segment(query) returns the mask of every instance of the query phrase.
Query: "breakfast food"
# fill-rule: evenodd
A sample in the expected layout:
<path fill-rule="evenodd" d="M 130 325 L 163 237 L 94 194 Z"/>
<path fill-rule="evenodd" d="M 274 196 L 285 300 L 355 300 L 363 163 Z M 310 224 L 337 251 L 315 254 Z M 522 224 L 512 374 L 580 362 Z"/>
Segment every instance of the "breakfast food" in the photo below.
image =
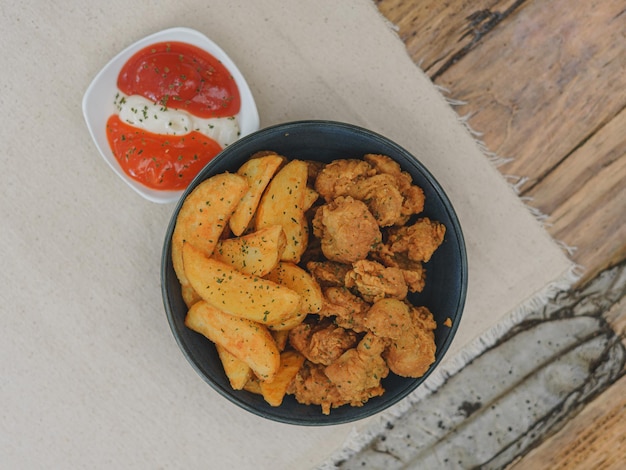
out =
<path fill-rule="evenodd" d="M 360 406 L 385 392 L 383 380 L 391 373 L 405 377 L 422 377 L 435 360 L 434 332 L 437 326 L 432 313 L 424 306 L 413 305 L 408 298 L 411 292 L 421 292 L 428 281 L 425 266 L 444 240 L 446 226 L 421 214 L 425 202 L 424 193 L 394 160 L 384 155 L 367 154 L 362 159 L 348 158 L 325 164 L 292 159 L 268 151 L 256 154 L 235 173 L 217 174 L 200 183 L 184 201 L 176 221 L 172 243 L 172 257 L 188 311 L 184 324 L 214 342 L 231 387 L 259 394 L 272 406 L 280 406 L 285 396 L 292 395 L 299 403 L 320 406 L 324 415 L 340 405 Z M 226 182 L 238 189 L 225 192 L 222 188 Z M 210 240 L 201 239 L 203 232 Z"/>
<path fill-rule="evenodd" d="M 232 75 L 222 63 L 206 51 L 187 43 L 177 42 L 164 42 L 153 44 L 138 51 L 124 64 L 117 78 L 117 94 L 114 98 L 115 112 L 108 118 L 106 129 L 109 145 L 119 165 L 128 176 L 152 190 L 180 190 L 186 188 L 193 177 L 216 155 L 226 146 L 234 142 L 239 136 L 240 132 L 238 120 L 241 104 L 240 92 Z"/>

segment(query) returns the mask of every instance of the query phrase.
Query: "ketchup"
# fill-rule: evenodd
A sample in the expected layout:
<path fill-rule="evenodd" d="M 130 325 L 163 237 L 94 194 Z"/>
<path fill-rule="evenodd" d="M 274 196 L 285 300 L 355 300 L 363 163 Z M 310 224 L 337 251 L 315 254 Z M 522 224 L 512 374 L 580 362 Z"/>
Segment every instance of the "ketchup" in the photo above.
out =
<path fill-rule="evenodd" d="M 162 111 L 167 112 L 168 108 L 184 111 L 197 118 L 233 118 L 240 111 L 241 99 L 235 80 L 223 64 L 209 53 L 193 45 L 177 42 L 164 42 L 151 45 L 139 51 L 125 63 L 118 77 L 117 84 L 120 91 L 126 95 L 140 95 L 162 107 Z M 118 162 L 127 175 L 150 188 L 160 190 L 183 190 L 205 165 L 223 149 L 219 143 L 198 131 L 192 131 L 183 135 L 157 134 L 131 125 L 121 120 L 115 113 L 107 121 L 106 130 L 109 144 Z"/>
<path fill-rule="evenodd" d="M 129 176 L 150 188 L 160 190 L 178 190 L 185 189 L 198 172 L 216 155 L 222 150 L 221 146 L 214 140 L 197 131 L 178 136 L 151 133 L 128 124 L 120 120 L 118 115 L 113 115 L 108 119 L 106 129 L 109 143 L 117 160 L 122 168 Z"/>
<path fill-rule="evenodd" d="M 188 44 L 177 42 L 165 42 L 149 46 L 134 54 L 123 67 L 118 77 L 117 87 L 127 95 L 138 94 L 165 107 L 184 110 L 201 118 L 233 116 L 239 112 L 241 103 L 240 96 L 235 80 L 223 64 L 211 55 L 199 48 Z"/>

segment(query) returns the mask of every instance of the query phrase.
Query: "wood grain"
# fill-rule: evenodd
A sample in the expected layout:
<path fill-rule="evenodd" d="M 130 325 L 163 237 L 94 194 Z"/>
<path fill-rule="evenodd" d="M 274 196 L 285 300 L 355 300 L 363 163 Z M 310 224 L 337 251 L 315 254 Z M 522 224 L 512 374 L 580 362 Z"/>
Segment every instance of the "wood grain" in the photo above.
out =
<path fill-rule="evenodd" d="M 626 377 L 623 377 L 610 388 L 590 403 L 556 435 L 548 439 L 539 447 L 509 467 L 512 470 L 534 469 L 567 470 L 620 470 L 624 468 L 624 457 L 626 453 L 626 425 L 624 421 L 626 410 Z"/>
<path fill-rule="evenodd" d="M 572 153 L 565 163 L 559 165 L 540 182 L 527 192 L 528 203 L 549 216 L 546 220 L 547 229 L 554 238 L 579 249 L 571 255 L 574 260 L 585 268 L 582 282 L 589 280 L 606 268 L 626 257 L 626 108 Z"/>
<path fill-rule="evenodd" d="M 438 84 L 449 90 L 449 99 L 467 104 L 456 107 L 458 114 L 469 116 L 468 124 L 480 133 L 487 150 L 512 161 L 499 167 L 503 174 L 517 179 L 516 189 L 543 213 L 551 216 L 546 228 L 554 238 L 575 249 L 570 257 L 584 268 L 582 284 L 602 270 L 617 264 L 626 257 L 626 238 L 623 233 L 626 217 L 623 189 L 626 179 L 623 162 L 626 157 L 623 147 L 623 115 L 626 103 L 626 6 L 623 0 L 610 0 L 572 3 L 566 0 L 541 1 L 485 0 L 474 2 L 455 0 L 451 2 L 385 0 L 377 2 L 382 13 L 398 27 L 398 34 L 405 42 L 410 55 Z M 555 180 L 560 183 L 555 192 Z"/>
<path fill-rule="evenodd" d="M 453 0 L 442 2 L 431 0 L 378 0 L 378 9 L 395 25 L 412 58 L 437 84 L 448 90 L 451 102 L 465 103 L 454 107 L 480 135 L 487 151 L 511 160 L 498 168 L 513 182 L 526 202 L 545 216 L 545 227 L 554 238 L 572 247 L 571 258 L 586 269 L 578 288 L 593 279 L 590 295 L 574 305 L 585 311 L 605 308 L 598 299 L 608 294 L 600 287 L 607 282 L 607 268 L 618 265 L 622 283 L 626 272 L 622 267 L 626 256 L 626 2 L 622 0 L 575 2 L 564 0 Z M 626 426 L 622 418 L 626 409 L 626 377 L 622 377 L 589 404 L 560 431 L 514 465 L 515 469 L 537 468 L 612 469 L 622 468 L 626 449 Z M 603 317 L 625 344 L 626 326 L 625 301 L 623 297 Z"/>
<path fill-rule="evenodd" d="M 564 425 L 560 431 L 542 442 L 539 446 L 509 466 L 510 470 L 536 469 L 565 470 L 585 470 L 593 468 L 599 470 L 621 470 L 624 466 L 624 461 L 626 454 L 626 422 L 623 418 L 626 412 L 626 369 L 622 369 L 622 378 L 584 407 L 581 412 Z M 626 299 L 623 295 L 626 275 L 626 268 L 616 276 L 614 281 L 608 280 L 612 287 L 605 288 L 603 292 L 613 291 L 622 293 L 622 297 L 603 313 L 603 317 L 617 334 L 622 343 L 626 347 Z M 603 284 L 600 279 L 596 284 Z"/>
<path fill-rule="evenodd" d="M 471 50 L 500 22 L 525 3 L 517 0 L 460 0 L 451 2 L 421 1 L 377 1 L 380 10 L 388 19 L 398 27 L 400 36 L 406 45 L 407 50 L 416 63 L 432 78 L 437 77 Z"/>
<path fill-rule="evenodd" d="M 489 149 L 504 157 L 514 157 L 513 161 L 501 169 L 504 173 L 527 176 L 528 186 L 537 182 L 599 128 L 615 117 L 626 105 L 626 49 L 623 45 L 626 23 L 623 0 L 607 0 L 603 2 L 573 2 L 566 0 L 554 0 L 550 2 L 530 2 L 515 15 L 506 19 L 469 55 L 441 76 L 436 82 L 451 90 L 453 98 L 469 102 L 458 112 L 473 114 L 468 123 L 483 134 L 483 139 Z"/>
<path fill-rule="evenodd" d="M 525 193 L 532 198 L 533 205 L 547 214 L 552 214 L 584 188 L 591 189 L 595 186 L 602 186 L 603 179 L 599 177 L 602 172 L 619 172 L 620 161 L 626 153 L 626 108 L 622 111 L 570 154 L 566 160 L 547 175 L 543 181 Z M 626 200 L 621 199 L 625 210 L 626 208 Z"/>

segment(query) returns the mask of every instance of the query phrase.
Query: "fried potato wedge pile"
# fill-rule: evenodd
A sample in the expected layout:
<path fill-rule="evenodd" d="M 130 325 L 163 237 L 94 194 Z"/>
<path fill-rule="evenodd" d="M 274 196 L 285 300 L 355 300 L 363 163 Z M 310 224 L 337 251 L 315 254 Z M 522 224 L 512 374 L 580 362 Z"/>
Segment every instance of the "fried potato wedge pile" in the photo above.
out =
<path fill-rule="evenodd" d="M 199 250 L 189 243 L 184 243 L 183 248 L 183 263 L 186 275 L 191 285 L 203 300 L 229 314 L 251 320 L 265 325 L 279 323 L 289 319 L 299 311 L 301 300 L 301 296 L 293 290 L 272 281 L 255 276 L 244 274 L 231 266 L 212 257 L 207 257 Z"/>
<path fill-rule="evenodd" d="M 303 161 L 287 162 L 285 158 L 272 152 L 263 152 L 250 159 L 235 173 L 226 173 L 213 176 L 199 184 L 184 201 L 176 221 L 172 239 L 172 262 L 181 286 L 182 295 L 188 309 L 184 325 L 212 340 L 233 389 L 254 389 L 275 407 L 281 403 L 289 385 L 305 358 L 294 351 L 284 351 L 288 338 L 288 329 L 302 322 L 308 313 L 320 311 L 322 299 L 321 288 L 307 272 L 296 265 L 307 244 L 308 224 L 305 217 L 305 204 L 311 205 L 317 196 L 314 190 L 307 188 L 308 167 Z"/>
<path fill-rule="evenodd" d="M 238 175 L 224 173 L 208 179 L 194 189 L 185 200 L 179 212 L 172 238 L 172 261 L 175 272 L 182 286 L 188 286 L 189 283 L 183 267 L 182 249 L 185 242 L 191 244 L 207 256 L 211 256 L 215 247 L 229 220 L 249 186 L 245 178 Z"/>
<path fill-rule="evenodd" d="M 286 236 L 286 246 L 281 259 L 287 261 L 298 263 L 308 244 L 308 224 L 305 217 L 305 204 L 307 200 L 307 190 L 308 168 L 306 162 L 298 160 L 292 160 L 279 170 L 269 184 L 259 203 L 255 218 L 255 226 L 257 230 L 270 225 L 278 225 L 282 226 Z"/>
<path fill-rule="evenodd" d="M 405 376 L 422 375 L 434 359 L 434 319 L 426 308 L 414 308 L 404 297 L 423 288 L 425 272 L 422 266 L 442 241 L 446 227 L 422 217 L 409 227 L 406 222 L 423 208 L 423 193 L 391 158 L 380 155 L 366 155 L 363 160 L 339 160 L 329 164 L 286 158 L 269 150 L 255 154 L 234 173 L 217 174 L 200 183 L 186 198 L 177 217 L 171 245 L 173 267 L 181 285 L 181 295 L 188 308 L 184 325 L 213 342 L 231 388 L 260 394 L 270 406 L 281 406 L 286 395 L 294 395 L 299 403 L 320 405 L 326 415 L 331 408 L 344 405 L 361 406 L 370 398 L 385 392 L 380 382 L 390 371 Z M 333 253 L 363 252 L 362 256 L 348 262 Z M 355 229 L 363 219 L 371 225 L 369 232 Z M 324 210 L 329 211 L 329 217 L 320 217 Z"/>
<path fill-rule="evenodd" d="M 272 337 L 267 329 L 255 322 L 226 313 L 204 301 L 198 301 L 189 310 L 185 320 L 186 326 L 202 334 L 229 352 L 236 358 L 242 361 L 249 366 L 251 370 L 255 372 L 259 378 L 267 380 L 275 376 L 280 366 L 280 354 Z"/>
<path fill-rule="evenodd" d="M 241 200 L 229 221 L 230 228 L 235 235 L 240 236 L 246 231 L 253 218 L 260 200 L 268 184 L 280 166 L 284 163 L 285 159 L 279 155 L 271 153 L 263 157 L 252 158 L 242 165 L 237 172 L 237 174 L 245 177 L 249 185 L 249 189 Z"/>
<path fill-rule="evenodd" d="M 274 269 L 283 253 L 286 243 L 286 237 L 284 231 L 280 225 L 271 225 L 259 230 L 240 237 L 224 239 L 219 241 L 213 254 L 214 258 L 230 265 L 245 274 L 264 276 Z"/>

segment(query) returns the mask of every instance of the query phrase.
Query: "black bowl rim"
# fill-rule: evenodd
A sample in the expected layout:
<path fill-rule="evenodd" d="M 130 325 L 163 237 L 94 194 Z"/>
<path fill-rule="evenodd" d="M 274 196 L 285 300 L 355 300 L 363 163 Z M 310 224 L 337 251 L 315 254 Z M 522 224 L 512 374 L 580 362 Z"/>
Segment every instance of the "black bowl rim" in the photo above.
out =
<path fill-rule="evenodd" d="M 181 351 L 198 375 L 217 392 L 232 403 L 253 414 L 276 422 L 302 426 L 322 426 L 343 424 L 358 421 L 375 415 L 400 402 L 421 385 L 434 371 L 445 356 L 457 332 L 463 312 L 467 295 L 468 277 L 468 266 L 466 245 L 458 217 L 446 193 L 430 171 L 410 152 L 384 135 L 357 125 L 331 120 L 298 120 L 265 127 L 242 138 L 227 147 L 204 167 L 192 181 L 179 198 L 173 211 L 166 231 L 161 260 L 161 291 L 169 326 Z M 292 419 L 266 413 L 235 397 L 230 389 L 225 388 L 204 373 L 193 358 L 187 346 L 177 334 L 175 322 L 168 300 L 169 295 L 165 281 L 170 255 L 171 239 L 176 221 L 176 216 L 189 193 L 203 180 L 207 178 L 207 173 L 223 159 L 260 135 L 279 131 L 286 133 L 290 131 L 311 127 L 318 127 L 340 129 L 380 140 L 400 153 L 408 157 L 436 192 L 442 205 L 448 213 L 457 239 L 460 259 L 459 280 L 460 289 L 456 307 L 451 315 L 454 320 L 447 337 L 439 350 L 438 356 L 423 376 L 413 380 L 391 400 L 382 401 L 375 405 L 365 404 L 361 411 L 367 406 L 367 412 L 354 416 L 345 416 L 333 419 L 332 413 L 327 416 L 320 414 L 317 420 L 304 420 Z"/>

